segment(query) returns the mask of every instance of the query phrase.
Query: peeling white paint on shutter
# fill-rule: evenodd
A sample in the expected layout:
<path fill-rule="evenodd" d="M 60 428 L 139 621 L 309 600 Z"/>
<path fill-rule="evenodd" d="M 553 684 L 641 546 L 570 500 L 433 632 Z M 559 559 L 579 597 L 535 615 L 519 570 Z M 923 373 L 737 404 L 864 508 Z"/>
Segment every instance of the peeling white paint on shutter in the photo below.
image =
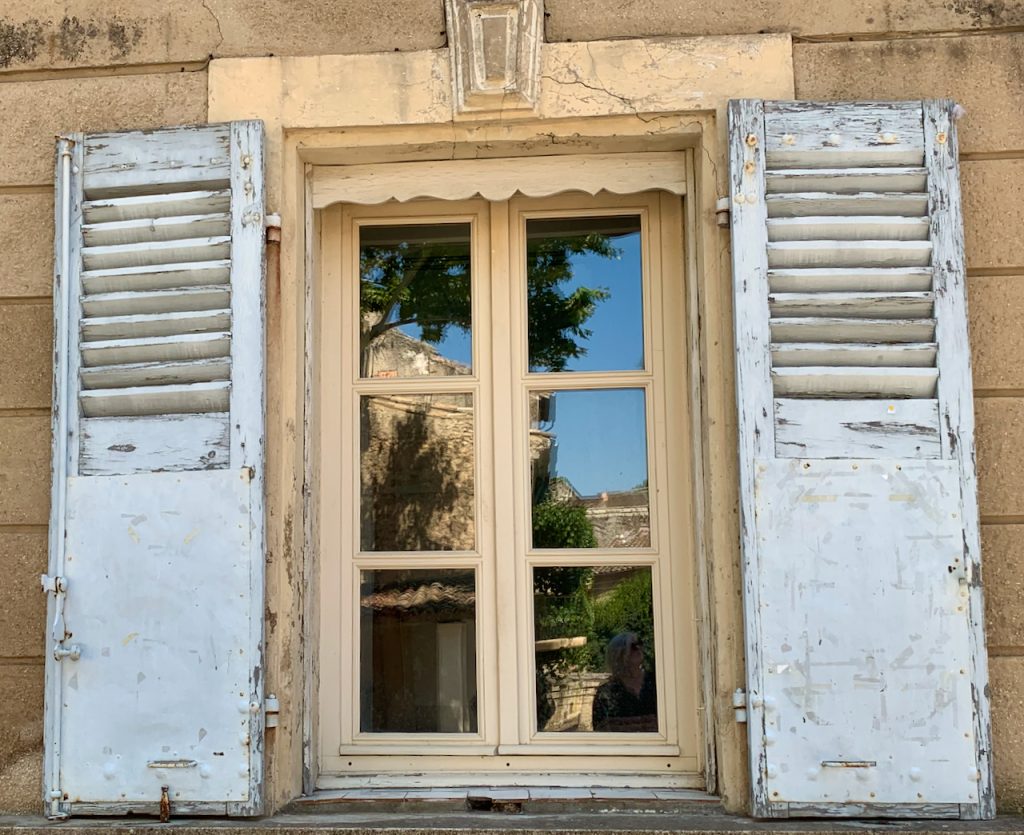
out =
<path fill-rule="evenodd" d="M 731 201 L 750 749 L 755 812 L 760 816 L 900 816 L 982 818 L 994 815 L 973 443 L 973 418 L 955 132 L 948 101 L 873 104 L 737 101 L 730 106 Z"/>
<path fill-rule="evenodd" d="M 241 122 L 204 127 L 64 137 L 58 142 L 53 489 L 49 579 L 50 592 L 47 664 L 45 799 L 50 814 L 159 812 L 164 786 L 173 813 L 257 814 L 261 809 L 262 737 L 264 226 L 262 124 Z"/>

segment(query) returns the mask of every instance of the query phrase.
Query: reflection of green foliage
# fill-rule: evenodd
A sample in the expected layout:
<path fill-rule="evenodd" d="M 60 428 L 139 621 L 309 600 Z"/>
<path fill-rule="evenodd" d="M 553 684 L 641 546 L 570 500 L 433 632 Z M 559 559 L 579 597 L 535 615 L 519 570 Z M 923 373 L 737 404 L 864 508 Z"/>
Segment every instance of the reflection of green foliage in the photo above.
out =
<path fill-rule="evenodd" d="M 613 636 L 622 632 L 635 632 L 643 643 L 646 669 L 654 672 L 654 638 L 652 578 L 650 570 L 642 570 L 618 584 L 614 589 L 594 602 L 593 630 L 587 643 L 592 646 L 593 658 L 603 660 L 606 646 Z"/>
<path fill-rule="evenodd" d="M 363 246 L 360 251 L 361 299 L 361 312 L 378 314 L 374 323 L 363 336 L 364 345 L 368 345 L 386 331 L 399 326 L 414 324 L 421 328 L 423 340 L 435 344 L 442 341 L 448 328 L 452 326 L 469 331 L 471 320 L 469 246 L 467 242 L 426 244 L 411 246 L 406 242 L 395 244 Z"/>
<path fill-rule="evenodd" d="M 549 498 L 533 507 L 533 544 L 535 548 L 596 548 L 597 544 L 592 525 L 588 518 L 584 506 L 553 501 Z"/>
<path fill-rule="evenodd" d="M 399 326 L 416 325 L 421 329 L 421 338 L 432 345 L 442 342 L 451 326 L 468 332 L 471 326 L 470 251 L 468 242 L 366 244 L 360 248 L 361 314 L 374 314 L 361 340 L 364 348 L 386 332 Z M 590 336 L 585 324 L 600 303 L 610 295 L 605 289 L 580 287 L 567 294 L 561 285 L 574 279 L 571 257 L 586 254 L 610 258 L 618 254 L 608 235 L 593 233 L 545 238 L 531 242 L 528 255 L 528 272 L 530 367 L 541 370 L 564 370 L 569 359 L 583 356 L 587 350 L 577 342 Z"/>
<path fill-rule="evenodd" d="M 584 325 L 593 314 L 598 303 L 610 296 L 606 289 L 580 287 L 567 294 L 559 286 L 573 279 L 572 256 L 588 254 L 612 258 L 619 254 L 607 235 L 591 233 L 564 237 L 537 238 L 530 242 L 527 255 L 529 330 L 529 361 L 532 371 L 564 371 L 569 359 L 583 356 L 587 350 L 576 340 L 587 339 L 592 333 Z"/>

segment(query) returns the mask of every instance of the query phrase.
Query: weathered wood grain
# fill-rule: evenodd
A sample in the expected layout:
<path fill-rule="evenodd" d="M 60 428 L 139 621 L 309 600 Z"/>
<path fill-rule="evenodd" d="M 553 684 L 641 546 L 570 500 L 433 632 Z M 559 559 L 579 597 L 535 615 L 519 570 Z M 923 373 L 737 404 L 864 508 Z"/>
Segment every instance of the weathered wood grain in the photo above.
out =
<path fill-rule="evenodd" d="M 980 531 L 974 441 L 974 412 L 970 346 L 968 341 L 963 229 L 956 124 L 952 117 L 953 103 L 948 101 L 926 101 L 924 107 L 926 162 L 929 178 L 929 212 L 934 250 L 933 257 L 938 364 L 941 371 L 938 388 L 943 456 L 955 460 L 959 466 L 963 529 L 962 557 L 968 582 L 968 616 L 970 623 L 972 699 L 974 714 L 974 738 L 978 772 L 976 805 L 967 803 L 960 808 L 963 817 L 990 818 L 995 814 L 988 673 L 981 579 Z"/>
<path fill-rule="evenodd" d="M 205 215 L 228 212 L 230 205 L 230 191 L 226 189 L 166 193 L 88 201 L 83 202 L 83 218 L 90 224 L 121 221 L 144 220 L 189 215 Z"/>
<path fill-rule="evenodd" d="M 770 325 L 773 342 L 845 342 L 910 343 L 933 342 L 935 333 L 935 320 L 930 318 L 912 319 L 882 319 L 827 317 L 782 317 L 772 319 Z"/>
<path fill-rule="evenodd" d="M 138 314 L 153 314 L 224 309 L 230 305 L 230 285 L 220 285 L 187 287 L 156 291 L 133 292 L 129 291 L 89 294 L 83 296 L 82 305 L 85 316 L 105 317 Z"/>
<path fill-rule="evenodd" d="M 194 334 L 178 334 L 170 336 L 96 341 L 81 344 L 82 366 L 89 367 L 135 363 L 198 359 L 229 356 L 231 332 L 217 332 Z"/>
<path fill-rule="evenodd" d="M 87 183 L 85 196 L 91 200 L 120 196 L 129 196 L 140 191 L 148 193 L 182 191 L 191 186 L 222 188 L 227 184 L 229 172 L 228 143 L 229 127 L 225 125 L 212 126 L 184 127 L 168 130 L 134 132 L 119 134 L 91 134 L 86 137 L 84 177 Z"/>
<path fill-rule="evenodd" d="M 223 412 L 228 410 L 231 384 L 228 380 L 180 385 L 157 385 L 120 388 L 82 390 L 79 395 L 82 414 L 86 417 L 106 417 Z"/>
<path fill-rule="evenodd" d="M 227 213 L 192 215 L 90 223 L 83 226 L 83 239 L 88 247 L 125 245 L 142 242 L 170 241 L 175 240 L 222 236 L 228 232 L 229 220 Z"/>
<path fill-rule="evenodd" d="M 912 459 L 941 457 L 937 400 L 837 400 L 775 399 L 776 436 L 775 453 L 780 458 L 905 458 Z"/>
<path fill-rule="evenodd" d="M 768 170 L 766 177 L 767 193 L 787 193 L 828 192 L 849 195 L 866 192 L 905 192 L 918 193 L 926 191 L 927 179 L 926 170 L 922 167 L 894 167 L 890 168 L 852 167 L 839 167 L 828 169 L 786 169 Z"/>
<path fill-rule="evenodd" d="M 230 271 L 230 259 L 223 258 L 218 260 L 160 264 L 145 264 L 131 267 L 91 270 L 82 273 L 82 287 L 88 293 L 155 290 L 191 286 L 222 284 L 228 282 Z"/>
<path fill-rule="evenodd" d="M 227 468 L 229 464 L 229 421 L 227 413 L 204 415 L 182 415 L 145 417 L 87 418 L 82 421 L 82 441 L 80 450 L 79 473 L 83 475 L 121 475 L 159 471 L 180 471 Z"/>
<path fill-rule="evenodd" d="M 767 207 L 762 199 L 747 200 L 747 195 L 765 194 L 765 144 L 763 102 L 755 100 L 730 101 L 728 116 L 730 171 L 732 264 L 734 299 L 734 329 L 736 349 L 736 391 L 739 420 L 738 426 L 743 590 L 746 646 L 748 731 L 754 815 L 769 816 L 763 699 L 764 684 L 761 594 L 759 576 L 761 572 L 755 501 L 756 466 L 774 455 L 774 418 L 769 346 L 772 340 L 768 320 L 768 262 L 765 242 Z"/>
<path fill-rule="evenodd" d="M 82 254 L 84 266 L 88 270 L 107 270 L 132 267 L 145 267 L 161 264 L 175 264 L 181 262 L 220 260 L 229 256 L 231 236 L 219 235 L 214 236 L 106 246 L 84 246 Z"/>
<path fill-rule="evenodd" d="M 936 343 L 896 343 L 892 344 L 807 342 L 803 343 L 772 343 L 771 348 L 773 368 L 780 368 L 796 366 L 851 366 L 874 367 L 926 367 L 934 365 L 937 354 Z"/>

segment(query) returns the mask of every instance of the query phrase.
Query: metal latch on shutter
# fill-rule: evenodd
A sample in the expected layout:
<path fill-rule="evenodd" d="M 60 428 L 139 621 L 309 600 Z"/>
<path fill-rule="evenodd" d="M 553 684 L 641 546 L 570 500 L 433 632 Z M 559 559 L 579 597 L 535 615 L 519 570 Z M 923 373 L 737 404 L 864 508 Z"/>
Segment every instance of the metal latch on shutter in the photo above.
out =
<path fill-rule="evenodd" d="M 76 644 L 65 646 L 63 641 L 72 636 L 66 630 L 64 618 L 64 607 L 68 586 L 66 578 L 62 577 L 43 574 L 40 578 L 43 593 L 51 593 L 55 595 L 54 619 L 52 627 L 52 634 L 55 645 L 53 656 L 56 661 L 60 662 L 66 659 L 77 661 L 81 656 L 81 647 Z"/>

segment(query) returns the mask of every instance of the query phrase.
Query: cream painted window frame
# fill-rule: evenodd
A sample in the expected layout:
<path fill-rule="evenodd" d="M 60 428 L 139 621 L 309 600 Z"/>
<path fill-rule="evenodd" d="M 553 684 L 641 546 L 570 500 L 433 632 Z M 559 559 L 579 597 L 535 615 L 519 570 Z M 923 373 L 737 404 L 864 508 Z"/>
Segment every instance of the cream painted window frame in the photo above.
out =
<path fill-rule="evenodd" d="M 541 201 L 519 198 L 512 201 L 420 202 L 370 207 L 335 206 L 322 211 L 321 298 L 318 315 L 321 325 L 321 494 L 323 505 L 343 508 L 343 514 L 321 512 L 321 613 L 337 611 L 339 587 L 342 607 L 352 606 L 349 619 L 325 617 L 320 650 L 320 789 L 348 787 L 355 771 L 364 782 L 366 773 L 448 772 L 441 782 L 479 782 L 481 768 L 521 784 L 543 779 L 541 771 L 642 773 L 654 783 L 696 788 L 704 785 L 698 726 L 698 688 L 695 584 L 694 511 L 687 473 L 691 465 L 688 426 L 668 427 L 667 414 L 686 414 L 686 344 L 680 337 L 675 375 L 666 374 L 667 334 L 686 330 L 664 327 L 665 310 L 685 318 L 682 206 L 677 196 L 652 192 L 626 197 L 564 197 Z M 478 624 L 478 683 L 481 704 L 480 731 L 477 735 L 358 735 L 356 709 L 341 681 L 354 681 L 358 670 L 358 641 L 344 639 L 344 630 L 358 634 L 358 610 L 352 604 L 357 563 L 377 562 L 377 558 L 358 558 L 358 464 L 354 458 L 353 400 L 375 383 L 356 379 L 357 334 L 351 329 L 347 345 L 340 341 L 343 326 L 357 306 L 357 239 L 359 223 L 458 222 L 471 220 L 474 230 L 474 374 L 466 377 L 416 379 L 400 383 L 402 391 L 473 391 L 477 425 L 477 552 L 413 556 L 408 564 L 476 567 L 478 580 Z M 646 390 L 651 483 L 663 485 L 652 505 L 653 545 L 622 556 L 623 563 L 652 565 L 657 593 L 662 740 L 608 739 L 593 741 L 536 733 L 532 726 L 532 595 L 528 587 L 530 565 L 551 563 L 552 554 L 541 551 L 528 558 L 521 531 L 529 529 L 529 505 L 520 496 L 529 473 L 522 440 L 529 418 L 513 401 L 538 388 L 581 389 L 608 386 Z M 644 218 L 645 369 L 635 372 L 536 374 L 525 369 L 525 300 L 505 299 L 511 313 L 491 316 L 492 286 L 522 294 L 521 233 L 527 217 L 636 213 Z M 490 623 L 492 606 L 505 607 L 495 588 L 515 588 L 526 610 L 504 614 L 504 626 Z M 498 643 L 517 645 L 514 664 L 497 665 Z M 496 416 L 519 414 L 510 427 L 492 426 L 491 405 Z M 584 552 L 565 555 L 559 562 L 588 563 L 594 558 Z M 516 512 L 487 517 L 485 508 L 516 506 Z M 333 449 L 332 438 L 349 439 L 347 452 Z M 437 756 L 416 756 L 426 743 L 436 750 Z M 493 709 L 497 693 L 517 693 Z M 497 469 L 515 473 L 514 480 L 494 478 Z M 676 495 L 676 513 L 669 513 L 668 495 Z M 492 339 L 489 326 L 496 322 L 504 329 Z M 514 442 L 496 445 L 493 438 L 505 435 Z M 675 658 L 664 651 L 670 633 Z M 503 462 L 478 453 L 491 449 Z M 670 278 L 664 268 L 669 262 L 677 268 Z M 628 743 L 629 757 L 622 758 L 622 742 Z M 350 528 L 344 541 L 342 516 Z M 663 304 L 662 284 L 671 303 Z M 487 258 L 503 250 L 507 258 Z M 339 754 L 328 753 L 341 740 Z"/>

